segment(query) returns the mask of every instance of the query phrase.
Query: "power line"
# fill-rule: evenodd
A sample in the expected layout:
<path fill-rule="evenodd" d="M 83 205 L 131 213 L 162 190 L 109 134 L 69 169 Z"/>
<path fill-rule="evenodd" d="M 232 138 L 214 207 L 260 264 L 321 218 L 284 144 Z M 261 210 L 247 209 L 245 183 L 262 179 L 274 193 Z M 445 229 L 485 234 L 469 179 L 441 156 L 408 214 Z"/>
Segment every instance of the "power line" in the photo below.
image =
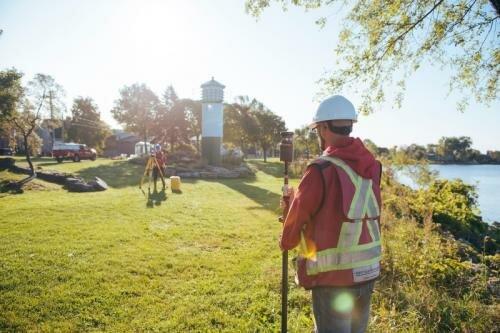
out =
<path fill-rule="evenodd" d="M 97 120 L 96 120 L 80 116 L 75 116 L 74 118 L 80 119 L 92 122 L 97 122 L 101 121 L 99 117 Z"/>
<path fill-rule="evenodd" d="M 99 120 L 100 121 L 91 120 L 86 118 L 80 117 L 73 117 L 72 119 L 74 120 L 88 122 L 88 123 L 92 123 L 101 125 L 103 122 Z"/>
<path fill-rule="evenodd" d="M 77 126 L 90 128 L 97 129 L 102 129 L 102 127 L 98 126 L 88 125 L 90 124 L 79 123 L 73 122 L 72 121 L 71 126 Z"/>

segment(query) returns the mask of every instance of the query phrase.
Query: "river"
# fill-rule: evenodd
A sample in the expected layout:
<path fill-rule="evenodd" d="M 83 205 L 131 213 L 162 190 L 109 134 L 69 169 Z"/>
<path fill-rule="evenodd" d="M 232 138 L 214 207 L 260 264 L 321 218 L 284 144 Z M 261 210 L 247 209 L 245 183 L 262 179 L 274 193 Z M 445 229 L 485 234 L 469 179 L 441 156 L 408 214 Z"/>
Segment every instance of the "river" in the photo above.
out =
<path fill-rule="evenodd" d="M 430 165 L 431 169 L 439 172 L 439 178 L 452 179 L 458 178 L 462 179 L 465 183 L 472 184 L 477 186 L 478 200 L 479 206 L 483 220 L 487 222 L 500 221 L 500 165 Z M 415 186 L 409 177 L 400 174 L 399 178 L 402 182 L 413 187 Z"/>

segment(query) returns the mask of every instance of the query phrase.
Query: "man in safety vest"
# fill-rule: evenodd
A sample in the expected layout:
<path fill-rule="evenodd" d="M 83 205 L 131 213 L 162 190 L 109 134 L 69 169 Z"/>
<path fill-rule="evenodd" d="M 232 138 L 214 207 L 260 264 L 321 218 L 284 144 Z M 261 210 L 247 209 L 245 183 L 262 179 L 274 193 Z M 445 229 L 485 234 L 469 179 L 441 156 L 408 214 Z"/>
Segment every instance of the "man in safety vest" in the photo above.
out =
<path fill-rule="evenodd" d="M 357 121 L 357 115 L 353 104 L 342 96 L 332 96 L 321 103 L 310 127 L 317 132 L 323 153 L 319 158 L 309 165 L 295 193 L 290 189 L 291 203 L 285 222 L 280 244 L 282 249 L 289 250 L 299 246 L 300 254 L 297 263 L 298 284 L 312 291 L 313 310 L 317 332 L 364 332 L 368 325 L 370 302 L 375 280 L 380 274 L 381 243 L 380 238 L 380 208 L 381 204 L 380 189 L 381 165 L 365 147 L 360 139 L 350 137 L 353 123 Z"/>

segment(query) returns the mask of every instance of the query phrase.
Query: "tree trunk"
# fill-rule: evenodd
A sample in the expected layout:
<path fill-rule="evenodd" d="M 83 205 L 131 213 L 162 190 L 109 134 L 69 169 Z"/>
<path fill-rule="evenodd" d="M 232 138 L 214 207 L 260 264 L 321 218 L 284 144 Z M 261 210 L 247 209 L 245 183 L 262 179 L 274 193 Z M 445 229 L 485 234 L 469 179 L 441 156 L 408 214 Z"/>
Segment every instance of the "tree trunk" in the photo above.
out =
<path fill-rule="evenodd" d="M 145 132 L 144 135 L 144 150 L 146 156 L 148 154 L 147 147 L 147 132 Z"/>
<path fill-rule="evenodd" d="M 263 150 L 263 158 L 265 164 L 267 162 L 266 149 L 264 146 L 262 146 Z"/>
<path fill-rule="evenodd" d="M 29 136 L 27 135 L 23 135 L 25 150 L 26 159 L 29 165 L 31 171 L 31 175 L 33 176 L 37 175 L 36 174 L 32 161 L 31 162 L 29 143 L 28 145 L 28 140 Z"/>
<path fill-rule="evenodd" d="M 242 151 L 243 155 L 243 159 L 247 158 L 246 157 L 246 152 L 244 144 L 244 140 L 242 139 L 240 140 L 241 144 L 240 146 L 242 147 L 240 147 Z"/>
<path fill-rule="evenodd" d="M 306 159 L 309 160 L 310 156 L 310 140 L 308 139 L 306 139 Z"/>

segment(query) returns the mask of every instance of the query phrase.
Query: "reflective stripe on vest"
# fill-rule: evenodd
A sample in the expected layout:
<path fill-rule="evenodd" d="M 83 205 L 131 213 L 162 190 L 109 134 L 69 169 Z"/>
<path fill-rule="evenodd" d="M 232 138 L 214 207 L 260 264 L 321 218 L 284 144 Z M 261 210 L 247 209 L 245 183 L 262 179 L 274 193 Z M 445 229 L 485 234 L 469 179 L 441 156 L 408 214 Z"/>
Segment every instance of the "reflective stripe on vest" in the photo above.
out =
<path fill-rule="evenodd" d="M 345 172 L 348 176 L 355 188 L 355 193 L 351 203 L 349 211 L 347 214 L 348 219 L 359 220 L 365 217 L 372 218 L 379 217 L 380 211 L 372 186 L 372 180 L 364 178 L 355 173 L 345 162 L 337 158 L 326 156 L 322 156 L 319 158 L 328 161 L 334 164 Z"/>
<path fill-rule="evenodd" d="M 335 270 L 358 269 L 362 274 L 363 270 L 372 270 L 376 264 L 378 268 L 378 263 L 381 257 L 380 232 L 377 219 L 380 214 L 379 206 L 373 191 L 372 180 L 363 178 L 353 171 L 346 163 L 339 159 L 328 156 L 321 156 L 320 158 L 328 161 L 340 168 L 346 173 L 354 186 L 355 192 L 349 207 L 347 216 L 351 221 L 343 222 L 341 228 L 339 237 L 337 247 L 316 252 L 313 258 L 308 258 L 306 265 L 308 275 L 314 275 L 320 273 Z M 365 244 L 359 244 L 360 237 L 362 230 L 363 220 L 364 218 L 372 241 Z"/>
<path fill-rule="evenodd" d="M 372 265 L 376 263 L 380 260 L 381 252 L 380 241 L 378 241 L 369 243 L 348 248 L 332 248 L 317 252 L 316 255 L 316 260 L 307 260 L 307 271 L 308 275 L 312 275 L 327 271 L 349 269 Z"/>

